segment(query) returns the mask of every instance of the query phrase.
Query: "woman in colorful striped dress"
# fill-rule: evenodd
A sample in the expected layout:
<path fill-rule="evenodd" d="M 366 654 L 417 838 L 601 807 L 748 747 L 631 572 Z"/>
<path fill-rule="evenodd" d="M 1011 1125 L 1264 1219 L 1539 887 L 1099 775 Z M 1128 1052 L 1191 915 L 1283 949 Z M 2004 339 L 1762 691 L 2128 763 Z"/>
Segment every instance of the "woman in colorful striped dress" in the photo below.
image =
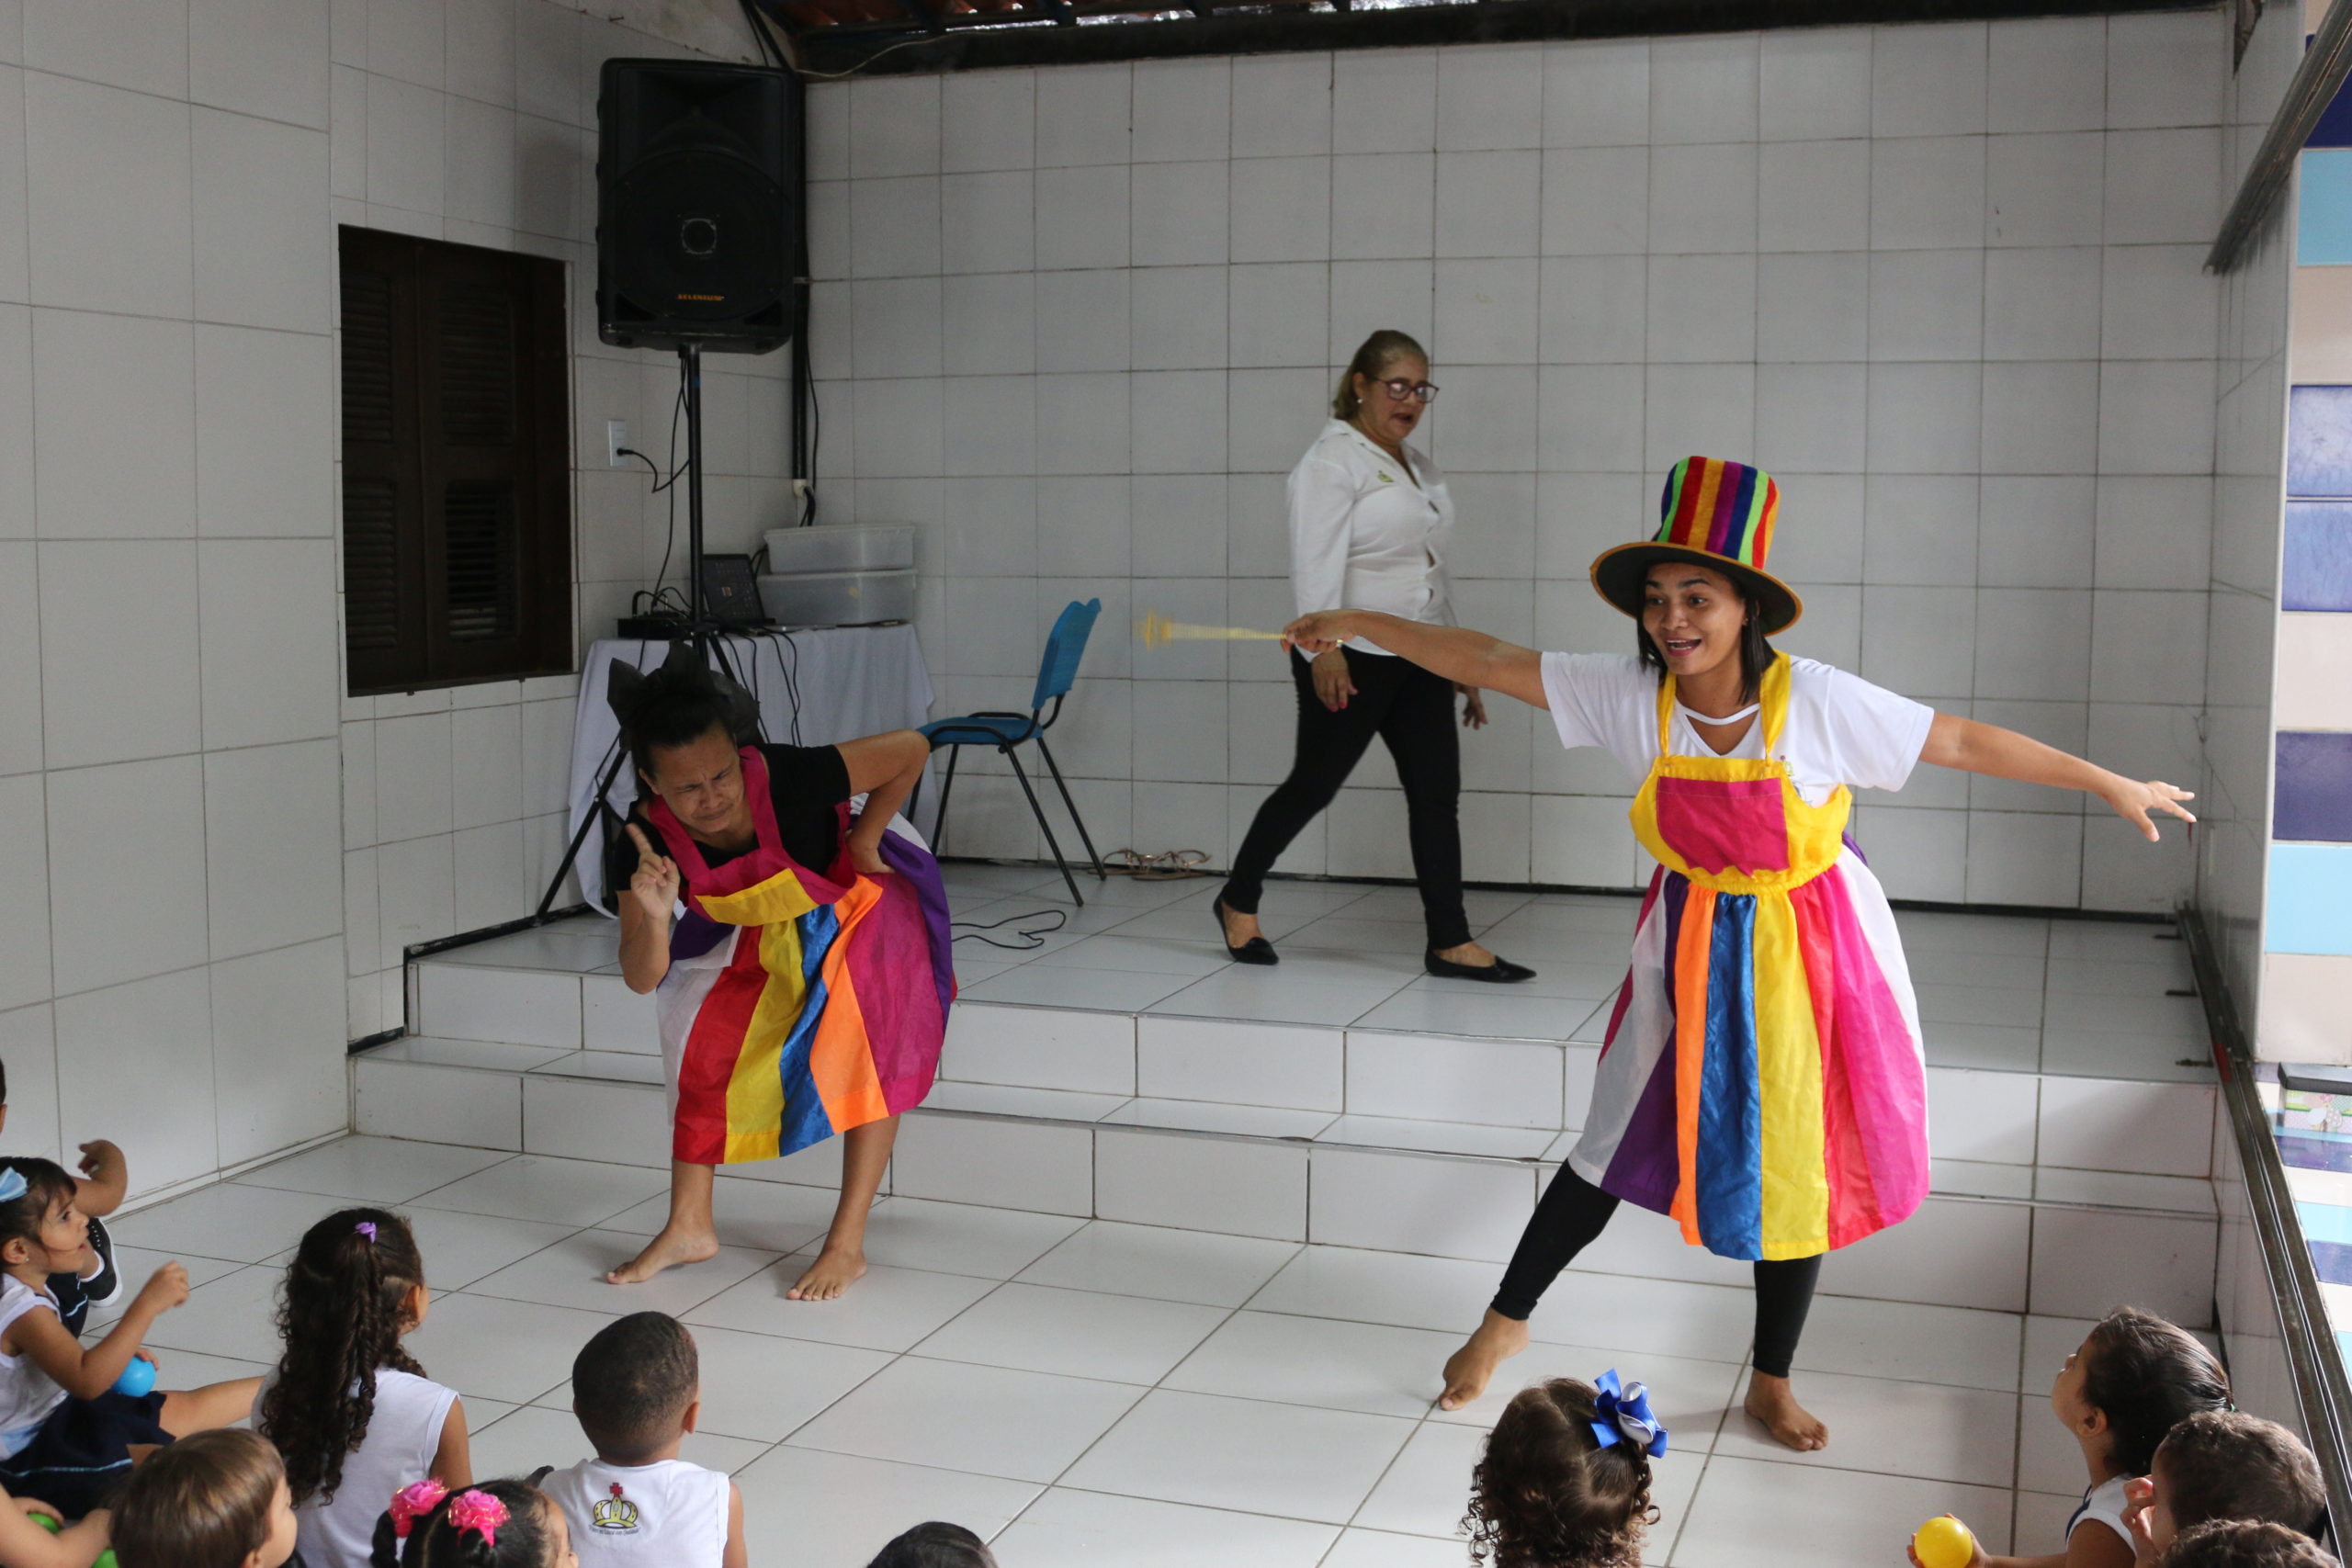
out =
<path fill-rule="evenodd" d="M 1917 761 L 2088 792 L 2154 840 L 2154 810 L 2193 821 L 2174 785 L 2130 780 L 2011 731 L 1935 711 L 1824 664 L 1776 653 L 1766 640 L 1799 618 L 1798 596 L 1764 570 L 1780 500 L 1770 477 L 1747 465 L 1691 457 L 1668 475 L 1656 538 L 1605 551 L 1590 572 L 1597 592 L 1639 624 L 1635 656 L 1541 654 L 1474 632 L 1346 610 L 1301 617 L 1284 636 L 1310 652 L 1363 635 L 1442 677 L 1513 695 L 1550 712 L 1564 745 L 1606 747 L 1643 780 L 1631 814 L 1636 837 L 1657 863 L 1637 919 L 1631 970 L 1617 999 L 1583 1134 L 1537 1206 L 1482 1325 L 1445 1367 L 1442 1405 L 1453 1409 L 1478 1396 L 1499 1363 L 1530 1342 L 1526 1322 L 1551 1280 L 1600 1232 L 1621 1200 L 1671 1216 L 1688 1243 L 1755 1264 L 1755 1365 L 1745 1407 L 1784 1445 L 1823 1448 L 1828 1432 L 1795 1401 L 1788 1378 L 1824 1254 L 1903 1221 L 1927 1194 L 1928 1171 L 1924 1063 L 1917 1011 L 1891 908 L 1880 885 L 1845 834 L 1852 787 L 1901 788 Z"/>
<path fill-rule="evenodd" d="M 628 1284 L 717 1253 L 712 1207 L 717 1165 L 776 1158 L 843 1134 L 842 1194 L 822 1250 L 787 1294 L 797 1300 L 831 1300 L 864 1273 L 864 1228 L 904 1111 L 921 1102 L 933 1084 L 954 988 L 945 895 L 933 857 L 896 814 L 921 775 L 930 747 L 917 731 L 899 731 L 820 748 L 747 744 L 749 697 L 717 682 L 689 650 L 647 678 L 616 661 L 613 699 L 643 791 L 617 872 L 623 978 L 636 992 L 654 991 L 673 1125 L 671 1212 L 663 1232 L 607 1279 Z"/>

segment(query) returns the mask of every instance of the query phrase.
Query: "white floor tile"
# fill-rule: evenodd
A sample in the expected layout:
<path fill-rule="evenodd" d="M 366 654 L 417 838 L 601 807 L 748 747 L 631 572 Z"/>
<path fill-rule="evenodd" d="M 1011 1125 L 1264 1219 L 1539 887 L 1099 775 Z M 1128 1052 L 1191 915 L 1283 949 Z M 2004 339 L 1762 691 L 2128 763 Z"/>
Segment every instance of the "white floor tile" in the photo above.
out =
<path fill-rule="evenodd" d="M 1926 1480 L 1823 1470 L 1720 1456 L 1710 1460 L 1670 1562 L 1691 1568 L 1715 1568 L 1733 1562 L 1748 1568 L 1822 1568 L 1826 1565 L 1900 1562 L 1905 1544 L 1921 1521 L 1942 1512 L 1955 1512 L 1988 1540 L 2000 1540 L 2009 1529 L 2011 1493 Z"/>
<path fill-rule="evenodd" d="M 1470 1490 L 1473 1471 L 1485 1447 L 1486 1434 L 1468 1427 L 1426 1422 L 1416 1430 L 1351 1522 L 1364 1528 L 1439 1538 L 1458 1532 Z"/>
<path fill-rule="evenodd" d="M 316 1194 L 384 1205 L 396 1205 L 513 1156 L 503 1152 L 387 1138 L 347 1137 L 239 1177 L 240 1183 Z"/>
<path fill-rule="evenodd" d="M 544 1464 L 565 1468 L 594 1456 L 594 1450 L 570 1410 L 525 1405 L 470 1433 L 469 1447 L 472 1468 L 477 1477 L 525 1476 Z M 685 1437 L 680 1458 L 708 1468 L 731 1472 L 755 1460 L 769 1448 L 769 1444 L 698 1431 Z M 470 1419 L 474 1402 L 467 1401 Z"/>
<path fill-rule="evenodd" d="M 1518 1040 L 1565 1041 L 1589 1013 L 1592 999 L 1510 994 L 1509 987 L 1496 987 L 1482 994 L 1408 987 L 1362 1012 L 1351 1021 L 1367 1030 L 1386 1030 L 1422 1033 L 1454 1032 Z"/>
<path fill-rule="evenodd" d="M 85 1320 L 85 1336 L 90 1329 L 118 1321 L 146 1280 L 163 1265 L 177 1260 L 186 1270 L 192 1289 L 238 1271 L 244 1265 L 190 1254 L 175 1254 L 119 1246 L 115 1253 L 118 1270 L 125 1287 L 113 1302 L 105 1305 L 93 1305 Z"/>
<path fill-rule="evenodd" d="M 1466 1334 L 1476 1326 L 1499 1281 L 1500 1270 L 1493 1264 L 1310 1245 L 1283 1268 L 1248 1304 L 1254 1310 Z"/>
<path fill-rule="evenodd" d="M 1339 1027 L 1357 1021 L 1403 987 L 1409 976 L 1400 972 L 1390 980 L 1337 982 L 1264 978 L 1272 971 L 1258 970 L 1243 973 L 1229 969 L 1193 983 L 1149 1009 L 1156 1015 L 1211 1018 Z"/>
<path fill-rule="evenodd" d="M 1169 936 L 1126 935 L 1118 928 L 1038 955 L 1033 964 L 1039 970 L 1060 968 L 1114 971 L 1197 978 L 1218 971 L 1230 962 L 1207 936 L 1198 941 Z"/>
<path fill-rule="evenodd" d="M 1065 1216 L 1038 1214 L 910 1198 L 895 1198 L 876 1209 L 869 1222 L 865 1247 L 869 1261 L 897 1268 L 978 1276 L 992 1280 L 1010 1280 L 1086 1223 Z"/>
<path fill-rule="evenodd" d="M 1673 1451 L 1702 1455 L 1713 1446 L 1726 1413 L 1736 1407 L 1745 1390 L 1747 1372 L 1738 1362 L 1708 1360 L 1596 1347 L 1556 1345 L 1537 1341 L 1500 1369 L 1484 1395 L 1455 1411 L 1430 1409 L 1430 1419 L 1489 1429 L 1519 1391 L 1555 1377 L 1568 1377 L 1592 1384 L 1607 1371 L 1616 1370 L 1623 1380 L 1642 1382 L 1649 1388 L 1653 1409 L 1668 1427 Z"/>
<path fill-rule="evenodd" d="M 1458 1540 L 1445 1540 L 1351 1528 L 1343 1531 L 1336 1547 L 1324 1558 L 1322 1568 L 1460 1568 L 1465 1560 L 1464 1545 Z"/>
<path fill-rule="evenodd" d="M 891 1538 L 918 1524 L 939 1518 L 960 1523 L 986 1539 L 993 1538 L 1040 1493 L 1040 1485 L 789 1446 L 775 1447 L 740 1473 L 737 1480 L 745 1500 L 746 1533 L 754 1562 L 849 1565 L 867 1562 Z"/>
<path fill-rule="evenodd" d="M 1157 1383 L 1227 1319 L 1227 1309 L 1012 1282 L 986 1297 L 914 1348 L 918 1354 L 932 1358 L 1147 1385 Z"/>
<path fill-rule="evenodd" d="M 797 1250 L 823 1236 L 829 1229 L 838 1195 L 820 1190 L 720 1174 L 714 1181 L 713 1210 L 718 1236 L 724 1246 L 780 1255 Z M 602 1229 L 644 1237 L 659 1234 L 668 1219 L 669 1199 L 666 1190 L 603 1222 Z M 875 1213 L 893 1201 L 882 1199 Z"/>
<path fill-rule="evenodd" d="M 973 1277 L 875 1266 L 842 1297 L 828 1302 L 793 1301 L 785 1295 L 813 1258 L 802 1254 L 746 1280 L 686 1314 L 689 1324 L 892 1351 L 906 1350 L 995 1288 L 996 1281 Z"/>
<path fill-rule="evenodd" d="M 178 1257 L 193 1255 L 246 1263 L 257 1262 L 294 1247 L 311 1224 L 348 1203 L 333 1196 L 229 1184 L 201 1190 L 186 1197 L 108 1223 L 118 1243 Z"/>
<path fill-rule="evenodd" d="M 517 1404 L 528 1404 L 568 1379 L 574 1357 L 591 1337 L 622 1314 L 621 1310 L 595 1313 L 462 1294 L 436 1298 L 423 1326 L 406 1337 L 404 1345 L 434 1379 L 466 1394 L 479 1394 Z"/>
<path fill-rule="evenodd" d="M 1096 1220 L 1085 1225 L 1016 1277 L 1023 1282 L 1221 1307 L 1239 1307 L 1301 1249 L 1295 1244 Z"/>
<path fill-rule="evenodd" d="M 1442 1385 L 1440 1370 L 1460 1340 L 1442 1332 L 1249 1311 L 1236 1314 L 1165 1379 L 1165 1386 L 1181 1390 L 1418 1419 L 1428 1412 Z"/>
<path fill-rule="evenodd" d="M 1824 1295 L 1816 1299 L 1793 1365 L 1798 1369 L 1933 1382 L 2013 1393 L 2018 1390 L 2021 1319 L 2011 1314 Z"/>
<path fill-rule="evenodd" d="M 1571 1270 L 1558 1277 L 1530 1320 L 1532 1334 L 1544 1342 L 1591 1343 L 1621 1347 L 1635 1354 L 1658 1354 L 1701 1359 L 1745 1359 L 1752 1335 L 1754 1297 L 1751 1289 Z M 1820 1340 L 1832 1337 L 1815 1325 L 1812 1334 Z M 1823 1303 L 1816 1302 L 1814 1323 L 1817 1325 Z M 1475 1313 L 1466 1322 L 1474 1328 L 1478 1319 Z"/>
<path fill-rule="evenodd" d="M 417 1208 L 403 1210 L 424 1261 L 428 1286 L 436 1292 L 461 1289 L 483 1277 L 558 1242 L 571 1233 L 568 1226 L 497 1216 Z"/>
<path fill-rule="evenodd" d="M 435 953 L 430 963 L 520 969 L 585 973 L 615 961 L 619 936 L 612 922 L 605 921 L 603 930 L 565 927 L 520 931 Z"/>
<path fill-rule="evenodd" d="M 1797 1382 L 1799 1399 L 1831 1429 L 1830 1445 L 1806 1454 L 1785 1449 L 1743 1411 L 1727 1418 L 1714 1446 L 1716 1455 L 2008 1488 L 2015 1483 L 2018 1398 L 2013 1394 L 1941 1384 L 1902 1382 L 1807 1371 Z"/>
<path fill-rule="evenodd" d="M 1160 973 L 1070 967 L 1031 963 L 973 986 L 965 993 L 974 1001 L 1065 1008 L 1133 1013 L 1170 997 L 1193 982 L 1193 976 L 1184 973 Z"/>
<path fill-rule="evenodd" d="M 283 1344 L 275 1325 L 275 1306 L 283 1269 L 266 1265 L 244 1269 L 193 1290 L 187 1303 L 157 1317 L 143 1342 L 161 1350 L 165 1348 L 272 1364 L 283 1354 Z M 166 1380 L 172 1375 L 159 1367 L 159 1387 L 175 1388 L 186 1385 Z"/>
<path fill-rule="evenodd" d="M 525 1155 L 424 1194 L 413 1201 L 418 1207 L 481 1213 L 580 1227 L 594 1224 L 639 1204 L 667 1189 L 667 1173 L 632 1166 L 609 1165 L 537 1155 Z"/>
<path fill-rule="evenodd" d="M 1223 1568 L 1316 1568 L 1340 1532 L 1331 1526 L 1056 1487 L 1046 1494 L 992 1544 L 1000 1560 L 1026 1568 L 1098 1568 L 1115 1562 L 1122 1568 L 1193 1568 L 1213 1562 Z"/>
<path fill-rule="evenodd" d="M 1162 1390 L 1150 1394 L 1062 1477 L 1067 1485 L 1168 1501 L 1342 1524 L 1353 1515 L 1413 1430 L 1413 1422 L 1389 1417 Z"/>
<path fill-rule="evenodd" d="M 1050 1481 L 1060 1475 L 1130 1408 L 1141 1393 L 1136 1386 L 908 1357 L 896 1361 L 794 1435 L 791 1445 L 1027 1481 Z"/>
<path fill-rule="evenodd" d="M 781 1440 L 891 1362 L 887 1352 L 696 1325 L 692 1328 L 700 1361 L 702 1409 L 697 1430 L 764 1446 Z M 569 1411 L 572 1396 L 569 1379 L 539 1396 L 537 1404 Z"/>
<path fill-rule="evenodd" d="M 714 1258 L 668 1269 L 649 1281 L 624 1286 L 608 1283 L 605 1273 L 631 1258 L 643 1245 L 644 1236 L 618 1231 L 584 1230 L 481 1279 L 468 1287 L 469 1293 L 598 1312 L 658 1311 L 679 1316 L 777 1260 L 779 1254 L 722 1246 Z"/>

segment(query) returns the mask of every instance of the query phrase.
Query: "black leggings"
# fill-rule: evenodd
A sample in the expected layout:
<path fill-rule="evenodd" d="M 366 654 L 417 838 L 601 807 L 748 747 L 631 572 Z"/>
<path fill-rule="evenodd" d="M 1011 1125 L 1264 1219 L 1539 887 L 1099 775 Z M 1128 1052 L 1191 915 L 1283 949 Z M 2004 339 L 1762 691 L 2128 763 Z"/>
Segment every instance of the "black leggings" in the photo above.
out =
<path fill-rule="evenodd" d="M 1499 1315 L 1522 1321 L 1531 1315 L 1544 1290 L 1563 1269 L 1601 1232 L 1621 1201 L 1589 1183 L 1564 1164 L 1545 1190 L 1520 1242 L 1491 1306 Z M 1781 1261 L 1758 1261 L 1753 1265 L 1756 1299 L 1753 1360 L 1756 1371 L 1786 1379 L 1812 1303 L 1822 1259 L 1817 1256 Z"/>
<path fill-rule="evenodd" d="M 1236 856 L 1221 900 L 1236 913 L 1257 913 L 1263 877 L 1299 832 L 1329 804 L 1376 734 L 1396 762 L 1408 809 L 1409 844 L 1431 950 L 1451 949 L 1472 940 L 1464 908 L 1457 803 L 1461 784 L 1453 683 L 1399 658 L 1343 650 L 1356 694 L 1337 713 L 1326 708 L 1314 691 L 1309 662 L 1284 649 L 1297 692 L 1296 755 L 1289 776 L 1261 806 Z"/>

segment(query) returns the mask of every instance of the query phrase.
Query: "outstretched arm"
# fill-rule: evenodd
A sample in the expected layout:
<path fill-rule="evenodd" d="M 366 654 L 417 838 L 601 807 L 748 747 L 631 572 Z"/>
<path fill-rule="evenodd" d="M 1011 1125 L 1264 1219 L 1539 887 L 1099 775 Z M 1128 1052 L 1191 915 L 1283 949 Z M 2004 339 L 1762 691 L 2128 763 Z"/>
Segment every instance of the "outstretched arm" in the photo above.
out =
<path fill-rule="evenodd" d="M 2195 798 L 2193 794 L 2161 781 L 2134 781 L 2014 731 L 1939 712 L 1934 718 L 1922 759 L 1937 765 L 2001 778 L 2084 791 L 2098 796 L 2153 842 L 2161 838 L 2150 813 L 2161 810 L 2193 825 L 2196 817 L 2177 803 Z"/>
<path fill-rule="evenodd" d="M 1316 655 L 1360 636 L 1441 677 L 1468 686 L 1498 691 L 1540 708 L 1548 707 L 1543 683 L 1539 653 L 1471 629 L 1423 624 L 1380 613 L 1349 609 L 1304 615 L 1283 630 L 1284 642 Z"/>

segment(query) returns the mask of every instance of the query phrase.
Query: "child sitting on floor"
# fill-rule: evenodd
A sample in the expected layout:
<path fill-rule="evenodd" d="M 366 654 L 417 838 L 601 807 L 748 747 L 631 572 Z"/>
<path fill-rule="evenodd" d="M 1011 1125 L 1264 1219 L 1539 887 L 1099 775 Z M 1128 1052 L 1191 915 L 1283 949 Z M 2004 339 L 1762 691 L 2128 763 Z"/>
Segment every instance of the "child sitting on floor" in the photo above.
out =
<path fill-rule="evenodd" d="M 424 1369 L 401 1348 L 401 1338 L 424 1322 L 430 1302 L 418 1249 L 407 1223 L 385 1210 L 363 1207 L 336 1211 L 306 1231 L 288 1270 L 279 1323 L 285 1350 L 254 1404 L 254 1427 L 282 1452 L 309 1568 L 366 1568 L 383 1499 L 401 1486 L 428 1476 L 460 1489 L 471 1480 L 466 1418 L 457 1393 L 424 1377 Z"/>
<path fill-rule="evenodd" d="M 2337 1562 L 2301 1532 L 2276 1523 L 2235 1520 L 2210 1522 L 2183 1532 L 2159 1560 L 2161 1568 L 2338 1568 Z"/>
<path fill-rule="evenodd" d="M 136 1468 L 121 1491 L 113 1519 L 113 1545 L 121 1568 L 305 1568 L 296 1550 L 296 1520 L 280 1457 L 267 1442 L 247 1430 L 223 1429 L 198 1433 L 164 1450 Z"/>
<path fill-rule="evenodd" d="M 46 1280 L 57 1272 L 79 1272 L 87 1266 L 86 1221 L 76 1207 L 77 1184 L 66 1171 L 45 1158 L 0 1159 L 0 1486 L 47 1501 L 71 1518 L 87 1514 L 128 1474 L 137 1451 L 241 1418 L 259 1382 L 246 1377 L 190 1391 L 125 1395 L 114 1387 L 141 1348 L 142 1337 L 158 1315 L 187 1301 L 186 1269 L 175 1261 L 159 1268 L 105 1339 L 85 1350 L 62 1325 Z"/>
<path fill-rule="evenodd" d="M 48 1285 L 57 1301 L 60 1319 L 74 1337 L 81 1337 L 91 1306 L 110 1304 L 121 1295 L 121 1280 L 115 1264 L 114 1244 L 101 1219 L 118 1209 L 127 1192 L 127 1163 L 119 1147 L 106 1139 L 80 1144 L 82 1179 L 78 1183 L 77 1207 L 89 1222 L 88 1241 L 94 1258 L 82 1272 L 66 1271 L 51 1277 Z M 5 1063 L 0 1061 L 0 1132 L 5 1132 L 8 1108 Z"/>
<path fill-rule="evenodd" d="M 678 1459 L 684 1439 L 696 1426 L 700 1406 L 698 1356 L 692 1336 L 675 1319 L 657 1312 L 640 1312 L 619 1319 L 595 1334 L 579 1354 L 572 1368 L 573 1410 L 597 1457 L 547 1477 L 545 1489 L 569 1518 L 571 1540 L 585 1568 L 619 1568 L 625 1564 L 673 1565 L 676 1568 L 747 1568 L 742 1498 L 729 1476 Z"/>
<path fill-rule="evenodd" d="M 2127 1519 L 2130 1483 L 2148 1472 L 2157 1448 L 2178 1423 L 2194 1415 L 2228 1406 L 2228 1378 L 2215 1359 L 2194 1336 L 2154 1314 L 2124 1306 L 2098 1323 L 2056 1374 L 2050 1398 L 2052 1410 L 2078 1443 L 2090 1480 L 2084 1500 L 2068 1519 L 2064 1551 L 2039 1558 L 1987 1556 L 1980 1552 L 1972 1568 L 2133 1568 L 2135 1553 Z"/>
<path fill-rule="evenodd" d="M 1473 1562 L 1498 1568 L 1639 1568 L 1645 1529 L 1658 1517 L 1650 1499 L 1651 1458 L 1665 1454 L 1668 1434 L 1651 1415 L 1642 1384 L 1621 1385 L 1613 1370 L 1595 1384 L 1556 1378 L 1524 1389 L 1509 1403 L 1490 1434 L 1475 1472 L 1467 1520 Z"/>
<path fill-rule="evenodd" d="M 978 1534 L 964 1527 L 938 1520 L 918 1525 L 891 1540 L 870 1562 L 867 1568 L 998 1568 L 997 1561 Z"/>
<path fill-rule="evenodd" d="M 2205 1412 L 2183 1419 L 2156 1449 L 2148 1476 L 2130 1483 L 2131 1512 L 2127 1515 L 2141 1568 L 2150 1568 L 2178 1533 L 2211 1520 L 2247 1520 L 2279 1524 L 2312 1535 L 2320 1526 L 2326 1500 L 2316 1461 L 2302 1442 L 2287 1427 L 2244 1412 Z"/>
<path fill-rule="evenodd" d="M 393 1498 L 392 1529 L 398 1543 L 398 1568 L 579 1568 L 564 1515 L 552 1500 L 527 1482 L 502 1478 L 450 1494 L 430 1482 L 406 1488 Z"/>

